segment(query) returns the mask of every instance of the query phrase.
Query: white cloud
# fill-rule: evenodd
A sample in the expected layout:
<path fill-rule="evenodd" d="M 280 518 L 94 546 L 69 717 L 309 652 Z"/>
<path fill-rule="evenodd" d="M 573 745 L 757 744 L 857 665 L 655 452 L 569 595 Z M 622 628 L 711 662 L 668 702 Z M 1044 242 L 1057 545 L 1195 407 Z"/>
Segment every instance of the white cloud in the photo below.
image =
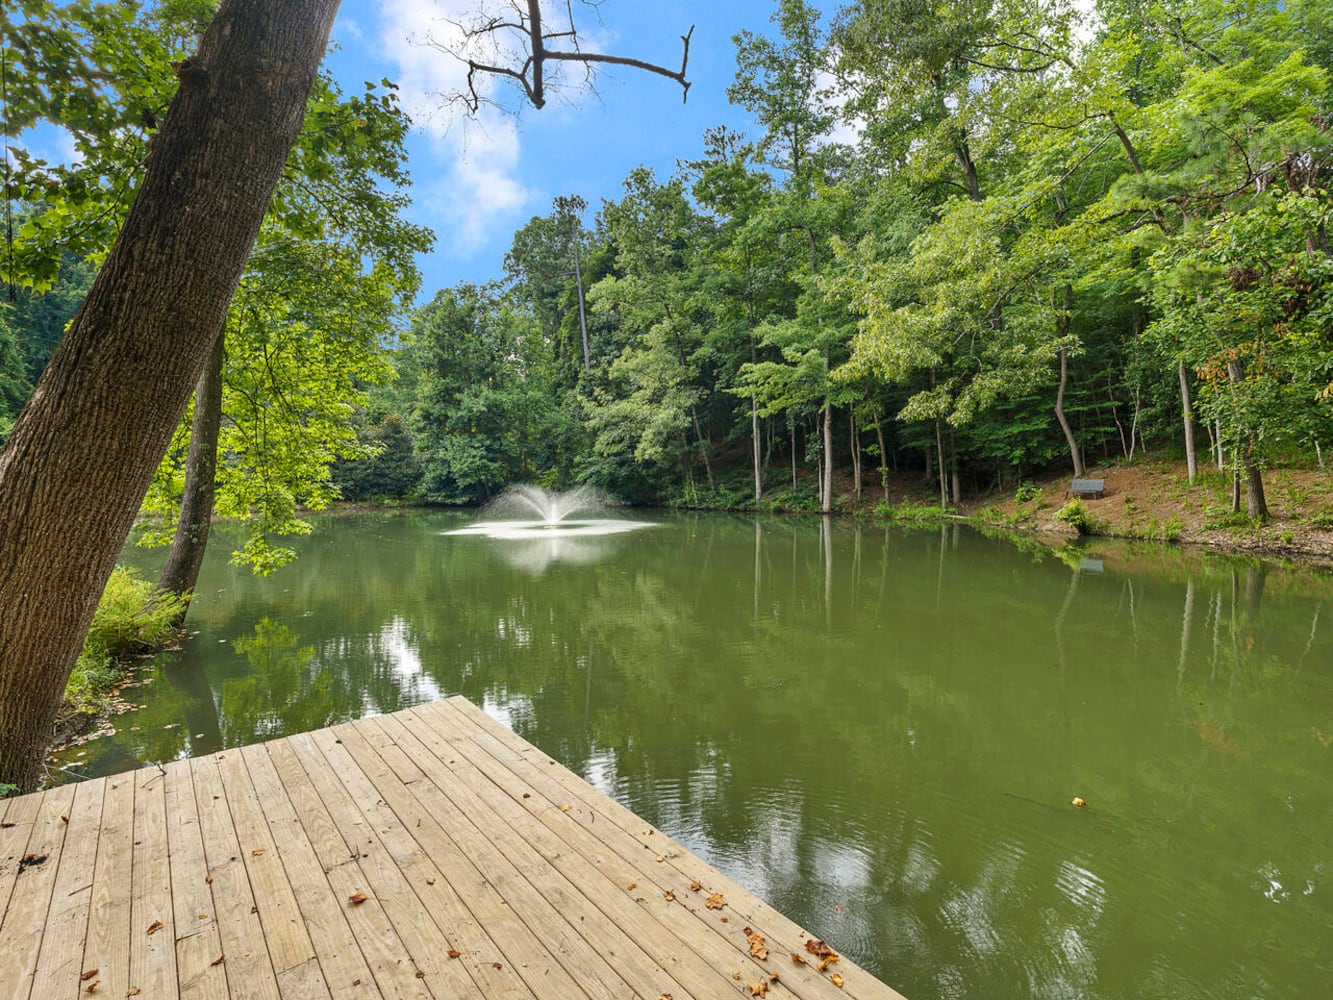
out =
<path fill-rule="evenodd" d="M 404 108 L 427 138 L 439 165 L 435 171 L 414 163 L 417 195 L 439 231 L 441 249 L 453 256 L 466 256 L 488 241 L 497 226 L 514 219 L 535 197 L 517 176 L 522 147 L 515 118 L 485 104 L 471 121 L 459 103 L 450 99 L 467 91 L 467 66 L 440 48 L 462 50 L 465 37 L 455 22 L 477 14 L 477 0 L 381 0 L 379 39 L 386 57 L 396 66 L 393 74 Z M 494 79 L 480 75 L 476 85 L 482 97 L 499 99 Z M 477 57 L 490 60 L 494 54 L 477 52 Z"/>

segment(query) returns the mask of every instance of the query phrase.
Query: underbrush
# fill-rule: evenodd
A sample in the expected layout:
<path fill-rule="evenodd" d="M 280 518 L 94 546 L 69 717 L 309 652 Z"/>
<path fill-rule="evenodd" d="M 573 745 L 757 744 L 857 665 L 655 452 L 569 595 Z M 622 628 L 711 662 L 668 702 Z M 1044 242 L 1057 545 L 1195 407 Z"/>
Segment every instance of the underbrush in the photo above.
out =
<path fill-rule="evenodd" d="M 97 712 L 105 698 L 124 676 L 122 662 L 130 657 L 158 649 L 176 633 L 172 622 L 182 611 L 185 602 L 178 596 L 160 591 L 131 568 L 117 566 L 110 576 L 83 647 L 65 690 L 65 710 L 75 712 Z"/>
<path fill-rule="evenodd" d="M 1108 526 L 1101 520 L 1092 515 L 1081 499 L 1072 499 L 1054 514 L 1055 519 L 1074 528 L 1081 535 L 1092 535 L 1105 534 Z"/>

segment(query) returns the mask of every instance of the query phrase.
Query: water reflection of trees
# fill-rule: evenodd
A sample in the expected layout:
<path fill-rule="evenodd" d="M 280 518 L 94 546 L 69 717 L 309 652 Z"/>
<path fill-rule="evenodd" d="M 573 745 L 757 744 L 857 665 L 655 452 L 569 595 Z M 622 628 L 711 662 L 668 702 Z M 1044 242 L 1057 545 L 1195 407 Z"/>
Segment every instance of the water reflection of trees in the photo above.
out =
<path fill-rule="evenodd" d="M 392 515 L 335 525 L 311 538 L 296 568 L 267 581 L 213 574 L 215 593 L 197 604 L 212 636 L 234 640 L 213 666 L 223 738 L 304 729 L 371 710 L 386 712 L 443 691 L 504 709 L 516 730 L 801 919 L 811 932 L 838 940 L 909 995 L 990 995 L 996 983 L 1019 984 L 1026 995 L 1241 995 L 1270 972 L 1315 992 L 1316 974 L 1329 971 L 1311 929 L 1330 921 L 1321 831 L 1333 816 L 1326 785 L 1333 639 L 1319 630 L 1319 601 L 1290 599 L 1259 568 L 1228 563 L 1134 578 L 1116 570 L 1080 575 L 1042 548 L 1026 552 L 951 528 L 904 535 L 820 521 L 678 518 L 659 531 L 609 541 L 598 563 L 550 563 L 539 579 L 482 539 L 442 539 L 440 519 Z M 1092 802 L 1082 814 L 1066 805 L 1074 793 Z"/>

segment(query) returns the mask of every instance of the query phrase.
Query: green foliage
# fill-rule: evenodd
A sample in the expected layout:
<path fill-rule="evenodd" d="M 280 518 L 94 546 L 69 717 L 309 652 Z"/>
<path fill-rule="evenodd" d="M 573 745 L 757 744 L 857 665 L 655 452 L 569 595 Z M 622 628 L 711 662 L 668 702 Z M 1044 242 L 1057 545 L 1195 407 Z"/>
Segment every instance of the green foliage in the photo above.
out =
<path fill-rule="evenodd" d="M 1229 506 L 1215 505 L 1205 505 L 1203 528 L 1207 530 L 1224 530 L 1245 532 L 1257 528 L 1260 522 L 1243 511 L 1233 511 Z"/>
<path fill-rule="evenodd" d="M 1030 481 L 1025 481 L 1020 484 L 1015 493 L 1014 499 L 1018 503 L 1027 503 L 1033 500 L 1038 499 L 1043 495 L 1041 487 Z"/>
<path fill-rule="evenodd" d="M 124 675 L 118 661 L 158 648 L 176 632 L 172 622 L 181 613 L 184 602 L 179 596 L 159 591 L 132 569 L 117 566 L 109 578 L 77 662 L 67 685 L 65 701 L 77 709 L 94 707 Z"/>
<path fill-rule="evenodd" d="M 1104 524 L 1090 513 L 1085 504 L 1079 499 L 1073 499 L 1060 508 L 1054 515 L 1055 519 L 1074 528 L 1081 535 L 1095 535 L 1104 533 L 1106 529 Z"/>

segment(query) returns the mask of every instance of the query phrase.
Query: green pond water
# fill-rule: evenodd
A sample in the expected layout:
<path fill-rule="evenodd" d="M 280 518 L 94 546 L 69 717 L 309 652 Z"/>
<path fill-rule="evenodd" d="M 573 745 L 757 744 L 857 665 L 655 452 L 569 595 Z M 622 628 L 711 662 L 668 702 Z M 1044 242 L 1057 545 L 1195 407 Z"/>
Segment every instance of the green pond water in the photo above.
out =
<path fill-rule="evenodd" d="M 1300 998 L 1329 996 L 1333 976 L 1333 581 L 1315 571 L 1296 573 L 1157 549 L 1095 549 L 1059 556 L 953 526 L 906 533 L 842 521 L 645 514 L 654 526 L 608 537 L 539 537 L 521 541 L 444 534 L 473 520 L 468 514 L 410 511 L 321 517 L 293 565 L 264 580 L 226 565 L 227 532 L 217 536 L 190 615 L 198 637 L 159 660 L 131 697 L 145 707 L 114 719 L 118 731 L 62 759 L 90 775 L 261 740 L 460 693 L 910 997 Z M 153 568 L 162 556 L 138 550 L 127 558 Z"/>

